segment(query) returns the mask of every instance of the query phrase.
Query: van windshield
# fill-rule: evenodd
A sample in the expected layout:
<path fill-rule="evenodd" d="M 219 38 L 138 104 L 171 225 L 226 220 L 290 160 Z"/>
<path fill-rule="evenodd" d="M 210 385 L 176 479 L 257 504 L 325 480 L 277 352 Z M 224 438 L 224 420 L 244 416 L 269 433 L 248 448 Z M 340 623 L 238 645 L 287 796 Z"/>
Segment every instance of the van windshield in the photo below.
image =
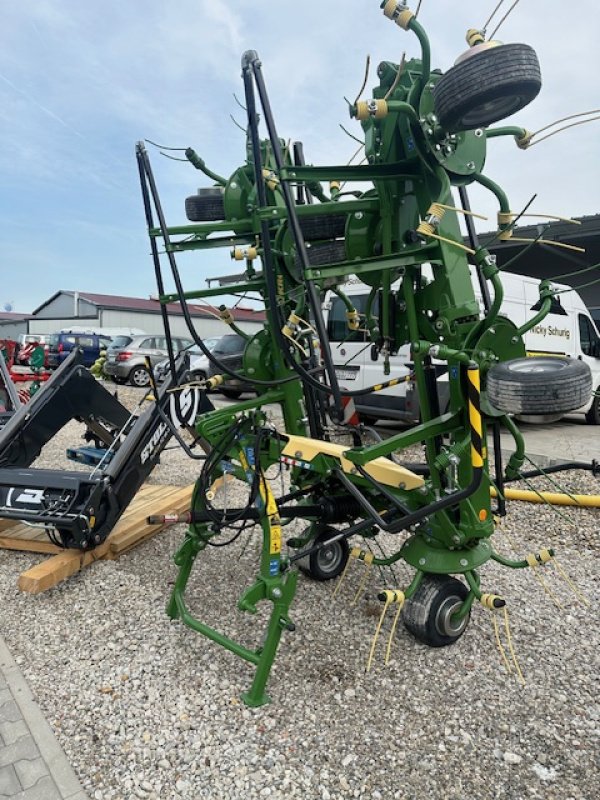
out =
<path fill-rule="evenodd" d="M 48 337 L 48 343 L 50 347 L 58 345 L 59 341 L 59 334 L 53 334 Z"/>

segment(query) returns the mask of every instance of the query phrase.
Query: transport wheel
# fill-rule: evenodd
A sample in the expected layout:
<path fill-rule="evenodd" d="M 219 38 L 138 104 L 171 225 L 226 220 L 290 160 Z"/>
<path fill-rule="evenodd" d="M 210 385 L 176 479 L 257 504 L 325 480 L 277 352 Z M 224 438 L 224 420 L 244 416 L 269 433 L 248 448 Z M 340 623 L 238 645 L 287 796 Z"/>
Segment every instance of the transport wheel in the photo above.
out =
<path fill-rule="evenodd" d="M 487 377 L 487 392 L 490 403 L 499 410 L 509 413 L 524 415 L 543 415 L 569 412 L 585 406 L 590 398 L 592 387 L 592 380 L 590 368 L 586 363 L 575 359 L 539 356 L 515 359 L 494 365 L 489 371 Z"/>
<path fill-rule="evenodd" d="M 594 399 L 591 407 L 585 416 L 586 420 L 589 424 L 600 425 L 600 396 L 596 396 Z"/>
<path fill-rule="evenodd" d="M 242 395 L 242 391 L 238 390 L 230 389 L 221 389 L 220 391 L 222 395 L 229 399 L 238 399 Z"/>
<path fill-rule="evenodd" d="M 185 203 L 186 216 L 189 220 L 194 222 L 207 221 L 219 221 L 225 218 L 223 195 L 223 191 L 221 187 L 210 187 L 197 190 L 198 194 L 186 198 Z"/>
<path fill-rule="evenodd" d="M 299 218 L 299 222 L 305 241 L 309 241 L 329 239 L 335 239 L 339 237 L 343 237 L 345 233 L 346 214 L 323 215 L 308 218 Z"/>
<path fill-rule="evenodd" d="M 412 597 L 406 600 L 402 613 L 403 622 L 408 631 L 420 641 L 431 647 L 442 647 L 453 643 L 464 633 L 470 618 L 470 612 L 458 621 L 452 620 L 452 615 L 457 612 L 468 594 L 468 589 L 462 582 L 450 576 L 429 574 L 424 576 L 420 586 Z"/>
<path fill-rule="evenodd" d="M 514 43 L 487 48 L 467 57 L 447 71 L 436 84 L 434 91 L 434 108 L 440 124 L 445 130 L 454 131 L 482 128 L 511 115 L 528 105 L 537 95 L 541 88 L 541 73 L 536 53 L 529 45 Z"/>
<path fill-rule="evenodd" d="M 323 546 L 316 552 L 298 562 L 301 570 L 312 579 L 318 581 L 324 581 L 333 579 L 340 575 L 344 568 L 348 559 L 349 547 L 346 539 L 340 539 L 328 545 Z M 324 542 L 340 532 L 334 528 L 325 528 L 310 543 L 311 547 Z"/>
<path fill-rule="evenodd" d="M 150 375 L 145 367 L 140 366 L 132 369 L 129 375 L 129 380 L 130 384 L 136 387 L 147 387 L 150 383 Z"/>
<path fill-rule="evenodd" d="M 346 260 L 345 242 L 342 240 L 333 240 L 335 241 L 319 242 L 306 249 L 310 266 L 321 266 L 333 263 L 341 262 Z M 295 261 L 295 265 L 297 269 L 301 269 L 301 263 L 298 255 L 296 252 Z"/>

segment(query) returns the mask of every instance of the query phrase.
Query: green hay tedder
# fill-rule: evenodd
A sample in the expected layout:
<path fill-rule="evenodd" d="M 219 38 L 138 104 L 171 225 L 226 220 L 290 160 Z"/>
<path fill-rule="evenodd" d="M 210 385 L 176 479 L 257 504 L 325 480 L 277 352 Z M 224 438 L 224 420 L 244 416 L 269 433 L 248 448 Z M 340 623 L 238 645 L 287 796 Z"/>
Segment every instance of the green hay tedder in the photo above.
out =
<path fill-rule="evenodd" d="M 138 165 L 165 329 L 170 333 L 165 304 L 179 300 L 193 337 L 214 365 L 215 375 L 202 386 L 181 385 L 175 393 L 183 407 L 192 404 L 194 393 L 237 379 L 254 386 L 257 397 L 198 415 L 195 430 L 206 451 L 187 521 L 190 529 L 175 558 L 179 572 L 167 612 L 255 666 L 254 679 L 243 699 L 253 707 L 267 701 L 266 684 L 282 633 L 295 630 L 291 608 L 300 567 L 317 581 L 341 576 L 351 557 L 384 567 L 403 559 L 415 572 L 408 586 L 382 587 L 383 610 L 393 606 L 410 632 L 430 646 L 450 645 L 465 632 L 474 601 L 493 611 L 506 603 L 486 586 L 482 568 L 491 559 L 512 568 L 536 566 L 553 558 L 550 549 L 513 561 L 496 554 L 492 542 L 496 516 L 504 514 L 502 485 L 521 476 L 525 444 L 511 414 L 541 414 L 551 395 L 554 411 L 567 412 L 586 404 L 592 388 L 587 365 L 566 359 L 526 359 L 522 336 L 548 313 L 554 296 L 550 282 L 541 282 L 539 310 L 520 328 L 501 314 L 502 288 L 495 259 L 476 239 L 466 188 L 478 182 L 498 199 L 498 239 L 510 238 L 517 216 L 502 188 L 483 173 L 490 139 L 510 135 L 522 146 L 529 133 L 516 126 L 490 127 L 527 105 L 542 88 L 536 53 L 527 45 L 487 41 L 480 31 L 468 32 L 469 49 L 445 75 L 431 67 L 430 44 L 425 30 L 405 3 L 390 0 L 382 5 L 386 21 L 418 39 L 422 56 L 401 63 L 381 62 L 371 98 L 349 104 L 349 113 L 364 141 L 364 163 L 357 165 L 307 166 L 301 143 L 285 144 L 277 130 L 258 53 L 248 50 L 241 59 L 247 120 L 247 144 L 243 162 L 227 180 L 211 171 L 193 150 L 185 151 L 188 159 L 214 182 L 185 201 L 189 225 L 167 225 L 145 146 L 137 144 Z M 270 603 L 270 618 L 261 645 L 251 650 L 192 616 L 185 604 L 185 589 L 194 563 L 210 545 L 226 545 L 252 526 L 259 526 L 262 544 L 256 577 L 239 599 L 237 608 L 252 615 L 260 602 Z M 206 348 L 194 328 L 186 301 L 258 292 L 264 302 L 266 321 L 261 331 L 248 337 L 241 370 L 231 370 Z M 411 378 L 418 392 L 421 423 L 375 443 L 360 424 L 349 424 L 352 398 L 364 391 L 379 391 L 397 383 L 389 358 L 407 343 L 411 350 Z M 348 334 L 360 330 L 384 366 L 387 382 L 356 393 L 340 385 L 331 356 L 322 306 L 326 291 L 337 293 L 347 308 Z M 177 252 L 225 247 L 245 271 L 222 286 L 193 291 L 183 287 L 176 261 Z M 226 509 L 211 489 L 214 481 L 228 473 L 248 485 L 247 503 Z M 354 276 L 371 289 L 366 309 L 360 314 L 344 291 L 344 282 Z M 277 497 L 265 473 L 280 462 L 290 467 L 290 491 Z M 439 364 L 448 369 L 449 405 L 440 409 L 436 384 Z M 395 544 L 392 554 L 375 557 L 367 545 L 383 531 Z M 500 425 L 514 436 L 514 455 L 503 466 L 499 446 Z M 302 534 L 283 542 L 282 525 L 297 519 L 306 521 Z M 425 462 L 405 465 L 404 450 L 422 442 Z M 284 422 L 278 430 L 268 421 L 265 406 L 278 403 Z M 166 293 L 161 264 L 166 259 L 176 292 Z M 488 432 L 496 444 L 492 482 L 487 451 Z M 486 309 L 481 313 L 471 277 L 479 282 Z M 465 246 L 458 222 L 464 215 L 471 242 Z M 220 316 L 235 327 L 234 314 L 223 304 Z M 348 444 L 335 443 L 340 431 L 353 437 Z M 491 488 L 500 490 L 493 506 Z"/>

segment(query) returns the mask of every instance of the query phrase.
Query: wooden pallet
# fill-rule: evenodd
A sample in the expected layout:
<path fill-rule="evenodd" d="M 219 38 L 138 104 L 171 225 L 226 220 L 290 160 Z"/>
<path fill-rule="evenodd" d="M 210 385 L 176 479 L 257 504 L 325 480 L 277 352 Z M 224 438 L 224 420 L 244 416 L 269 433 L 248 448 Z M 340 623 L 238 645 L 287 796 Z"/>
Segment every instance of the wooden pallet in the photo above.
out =
<path fill-rule="evenodd" d="M 145 485 L 140 490 L 105 541 L 95 549 L 85 552 L 70 549 L 66 550 L 52 544 L 44 532 L 39 529 L 6 520 L 0 521 L 0 548 L 48 554 L 53 556 L 20 574 L 18 584 L 20 590 L 33 594 L 38 594 L 54 586 L 98 560 L 112 560 L 164 529 L 165 526 L 147 525 L 146 518 L 151 514 L 164 514 L 168 512 L 182 513 L 190 508 L 193 484 L 185 487 L 158 485 Z"/>

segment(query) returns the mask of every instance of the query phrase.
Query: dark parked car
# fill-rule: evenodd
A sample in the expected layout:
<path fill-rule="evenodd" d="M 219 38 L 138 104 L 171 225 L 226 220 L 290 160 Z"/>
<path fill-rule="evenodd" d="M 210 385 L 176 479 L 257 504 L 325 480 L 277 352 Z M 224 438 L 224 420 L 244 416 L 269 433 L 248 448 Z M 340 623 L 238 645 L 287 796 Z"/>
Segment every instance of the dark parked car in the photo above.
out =
<path fill-rule="evenodd" d="M 242 371 L 243 361 L 243 355 L 246 344 L 246 338 L 236 334 L 229 334 L 222 337 L 211 352 L 225 366 L 237 372 Z M 238 399 L 243 392 L 254 392 L 254 387 L 250 384 L 226 376 L 226 384 L 217 388 L 226 398 Z M 223 372 L 211 362 L 208 366 L 208 373 L 209 377 Z"/>
<path fill-rule="evenodd" d="M 129 342 L 122 346 L 108 349 L 104 369 L 105 373 L 114 379 L 116 383 L 130 383 L 134 386 L 144 387 L 149 385 L 151 379 L 147 367 L 146 358 L 150 358 L 151 369 L 168 356 L 166 339 L 165 335 L 138 335 L 131 338 Z M 193 344 L 191 339 L 177 337 L 173 337 L 173 345 L 176 352 L 189 348 Z"/>
<path fill-rule="evenodd" d="M 83 364 L 90 368 L 99 357 L 101 350 L 107 349 L 111 341 L 110 337 L 94 333 L 74 333 L 60 332 L 48 336 L 48 342 L 47 363 L 50 368 L 56 368 L 67 358 L 73 349 L 79 347 L 83 352 Z"/>

